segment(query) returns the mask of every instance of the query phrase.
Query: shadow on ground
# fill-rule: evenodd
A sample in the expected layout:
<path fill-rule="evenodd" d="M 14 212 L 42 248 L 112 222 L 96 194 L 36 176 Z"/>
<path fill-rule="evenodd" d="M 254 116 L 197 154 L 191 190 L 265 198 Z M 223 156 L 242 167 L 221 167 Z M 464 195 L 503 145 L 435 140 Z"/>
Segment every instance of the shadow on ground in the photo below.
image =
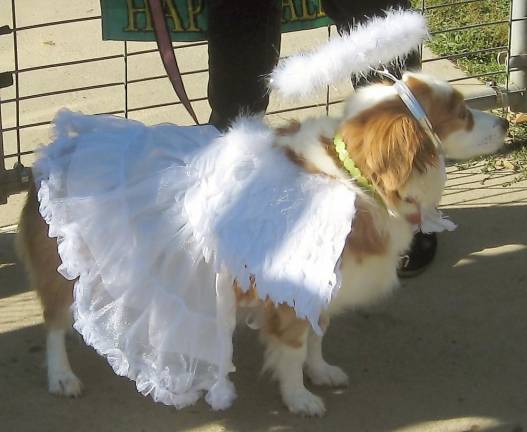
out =
<path fill-rule="evenodd" d="M 11 296 L 26 290 L 26 286 L 23 268 L 18 261 L 16 254 L 14 245 L 15 241 L 15 233 L 11 232 L 0 232 L 0 299 Z"/>
<path fill-rule="evenodd" d="M 265 376 L 259 376 L 262 351 L 253 332 L 242 328 L 236 339 L 236 363 L 238 370 L 234 377 L 239 396 L 233 407 L 225 412 L 213 412 L 203 402 L 181 411 L 159 405 L 137 394 L 132 383 L 114 375 L 104 361 L 74 337 L 69 343 L 73 367 L 85 383 L 85 396 L 77 401 L 54 398 L 46 393 L 43 360 L 44 329 L 40 326 L 28 327 L 0 335 L 0 385 L 4 399 L 0 404 L 1 430 L 25 432 L 98 431 L 155 432 L 193 430 L 228 431 L 335 431 L 382 432 L 413 426 L 415 431 L 427 430 L 420 423 L 468 417 L 486 417 L 503 422 L 500 428 L 484 428 L 464 426 L 433 430 L 464 431 L 497 430 L 511 432 L 527 430 L 526 362 L 527 358 L 527 294 L 524 289 L 527 276 L 527 231 L 525 227 L 526 208 L 519 206 L 450 210 L 449 214 L 460 226 L 456 232 L 441 235 L 438 256 L 431 268 L 420 277 L 403 283 L 402 288 L 389 301 L 366 311 L 354 311 L 334 320 L 326 342 L 327 357 L 350 373 L 351 387 L 344 390 L 316 389 L 326 400 L 328 414 L 322 419 L 304 419 L 288 414 L 280 402 L 277 387 Z M 3 265 L 16 262 L 9 244 L 13 239 L 11 234 L 1 234 L 0 239 L 0 300 L 24 291 L 26 287 L 19 264 Z"/>

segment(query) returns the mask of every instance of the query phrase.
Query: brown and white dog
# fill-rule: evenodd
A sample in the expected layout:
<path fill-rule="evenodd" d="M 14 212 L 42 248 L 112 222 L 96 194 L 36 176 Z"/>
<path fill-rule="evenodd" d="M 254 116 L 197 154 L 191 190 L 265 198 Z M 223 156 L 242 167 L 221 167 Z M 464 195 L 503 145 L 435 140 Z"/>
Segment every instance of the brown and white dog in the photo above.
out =
<path fill-rule="evenodd" d="M 366 194 L 358 198 L 355 220 L 341 257 L 342 287 L 320 319 L 321 329 L 326 330 L 331 316 L 356 306 L 370 304 L 390 293 L 397 284 L 396 269 L 399 257 L 409 246 L 415 225 L 420 223 L 423 211 L 436 207 L 440 200 L 445 180 L 444 158 L 463 159 L 494 152 L 502 146 L 508 123 L 497 117 L 467 108 L 461 94 L 447 84 L 421 74 L 406 73 L 403 79 L 424 109 L 441 141 L 441 148 L 436 148 L 410 113 L 391 85 L 375 84 L 357 91 L 348 99 L 342 118 L 323 117 L 293 124 L 276 132 L 276 145 L 282 147 L 291 160 L 313 173 L 339 178 L 349 178 L 333 146 L 333 138 L 337 133 L 342 136 L 350 156 L 366 178 L 373 184 L 384 204 Z M 283 401 L 291 412 L 307 415 L 321 415 L 326 411 L 323 401 L 304 387 L 304 371 L 315 385 L 343 386 L 347 384 L 347 374 L 342 370 L 325 362 L 322 353 L 322 338 L 314 333 L 307 321 L 297 318 L 292 307 L 259 300 L 255 285 L 245 294 L 234 284 L 239 309 L 258 317 L 260 332 L 266 347 L 264 369 L 271 371 L 279 383 Z M 59 265 L 56 240 L 48 237 L 48 227 L 39 214 L 35 188 L 31 188 L 19 225 L 19 250 L 25 260 L 32 288 L 39 293 L 48 330 L 47 343 L 48 386 L 51 393 L 67 396 L 79 396 L 82 389 L 81 382 L 71 370 L 66 351 L 64 337 L 69 328 L 73 282 L 65 280 L 56 270 Z"/>

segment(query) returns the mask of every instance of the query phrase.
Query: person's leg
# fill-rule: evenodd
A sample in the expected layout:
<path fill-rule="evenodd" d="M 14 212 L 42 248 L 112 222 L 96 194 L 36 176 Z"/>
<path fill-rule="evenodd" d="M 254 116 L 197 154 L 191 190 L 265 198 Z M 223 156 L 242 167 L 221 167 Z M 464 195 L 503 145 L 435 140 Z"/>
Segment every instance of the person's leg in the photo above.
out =
<path fill-rule="evenodd" d="M 208 100 L 212 110 L 209 121 L 221 130 L 225 129 L 241 113 L 250 113 L 263 112 L 267 107 L 269 100 L 266 76 L 272 71 L 278 60 L 280 49 L 280 30 L 282 13 L 281 2 L 277 0 L 260 0 L 256 1 L 238 0 L 207 0 L 208 14 L 208 35 L 209 67 Z"/>
<path fill-rule="evenodd" d="M 324 10 L 327 15 L 336 25 L 340 33 L 346 31 L 354 23 L 363 23 L 370 17 L 382 15 L 385 10 L 392 8 L 410 9 L 411 5 L 409 0 L 371 0 L 363 1 L 335 0 L 322 0 L 322 5 Z"/>

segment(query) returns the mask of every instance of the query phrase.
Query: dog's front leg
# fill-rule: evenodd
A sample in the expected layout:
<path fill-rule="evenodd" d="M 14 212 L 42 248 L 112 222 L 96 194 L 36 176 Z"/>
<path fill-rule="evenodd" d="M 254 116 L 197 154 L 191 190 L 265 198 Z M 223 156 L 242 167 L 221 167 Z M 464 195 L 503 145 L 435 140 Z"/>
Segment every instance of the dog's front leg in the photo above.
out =
<path fill-rule="evenodd" d="M 316 385 L 330 386 L 335 387 L 348 385 L 348 376 L 341 368 L 329 364 L 324 360 L 322 352 L 322 341 L 323 337 L 316 334 L 311 327 L 309 330 L 307 346 L 306 372 L 312 383 Z M 329 317 L 322 313 L 319 324 L 324 333 L 329 325 Z"/>
<path fill-rule="evenodd" d="M 265 322 L 262 333 L 266 344 L 264 370 L 270 370 L 279 383 L 283 401 L 291 412 L 304 415 L 315 416 L 322 416 L 325 412 L 325 407 L 322 399 L 307 390 L 304 385 L 303 374 L 303 367 L 306 361 L 307 351 L 307 342 L 309 330 L 309 325 L 306 321 L 297 318 L 294 310 L 285 305 L 273 306 L 268 305 L 266 309 Z"/>

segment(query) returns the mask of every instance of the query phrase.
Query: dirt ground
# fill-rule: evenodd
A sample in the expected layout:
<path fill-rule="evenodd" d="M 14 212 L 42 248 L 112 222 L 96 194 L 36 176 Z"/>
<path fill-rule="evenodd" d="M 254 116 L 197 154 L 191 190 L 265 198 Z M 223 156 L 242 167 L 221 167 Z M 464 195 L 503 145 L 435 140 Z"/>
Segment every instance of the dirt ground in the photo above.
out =
<path fill-rule="evenodd" d="M 68 343 L 73 367 L 85 384 L 85 396 L 76 400 L 53 397 L 47 393 L 44 363 L 44 333 L 35 296 L 28 289 L 22 268 L 13 251 L 14 233 L 9 228 L 0 233 L 0 387 L 3 396 L 0 405 L 0 430 L 7 432 L 93 432 L 234 431 L 238 432 L 333 431 L 373 432 L 396 431 L 452 431 L 459 432 L 488 431 L 520 432 L 527 430 L 527 370 L 525 366 L 527 359 L 527 295 L 525 291 L 527 276 L 527 231 L 525 227 L 525 184 L 518 184 L 506 189 L 499 186 L 513 174 L 503 176 L 483 186 L 477 167 L 468 171 L 452 171 L 444 201 L 450 215 L 459 225 L 457 232 L 441 234 L 437 259 L 425 274 L 403 283 L 401 288 L 389 301 L 368 310 L 352 311 L 334 320 L 326 340 L 325 351 L 332 362 L 343 367 L 350 376 L 350 387 L 346 389 L 314 389 L 326 401 L 328 412 L 323 419 L 306 419 L 289 414 L 280 401 L 277 385 L 260 373 L 262 350 L 253 331 L 242 327 L 237 334 L 234 381 L 239 395 L 232 408 L 224 412 L 214 412 L 203 402 L 181 411 L 154 403 L 136 392 L 132 382 L 114 375 L 105 361 L 74 336 Z"/>

